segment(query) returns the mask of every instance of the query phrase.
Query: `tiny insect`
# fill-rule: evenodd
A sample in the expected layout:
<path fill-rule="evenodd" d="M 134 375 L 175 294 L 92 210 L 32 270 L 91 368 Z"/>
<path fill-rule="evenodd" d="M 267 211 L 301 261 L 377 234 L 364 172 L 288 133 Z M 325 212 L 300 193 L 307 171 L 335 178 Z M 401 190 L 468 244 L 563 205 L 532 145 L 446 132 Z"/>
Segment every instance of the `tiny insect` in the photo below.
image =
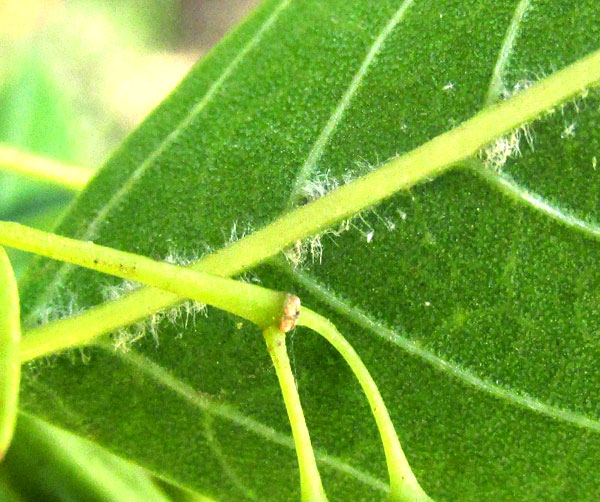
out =
<path fill-rule="evenodd" d="M 279 328 L 280 330 L 287 333 L 295 328 L 297 320 L 299 316 L 300 312 L 300 307 L 301 303 L 299 298 L 295 295 L 291 294 L 287 294 L 284 301 L 281 320 L 280 319 Z"/>

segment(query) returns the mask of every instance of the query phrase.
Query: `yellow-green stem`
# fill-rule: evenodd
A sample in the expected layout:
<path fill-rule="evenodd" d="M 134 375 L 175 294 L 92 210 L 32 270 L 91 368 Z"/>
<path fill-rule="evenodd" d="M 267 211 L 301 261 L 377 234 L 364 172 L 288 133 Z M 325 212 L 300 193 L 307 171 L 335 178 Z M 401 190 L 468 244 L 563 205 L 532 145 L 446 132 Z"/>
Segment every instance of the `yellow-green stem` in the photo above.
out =
<path fill-rule="evenodd" d="M 384 448 L 390 481 L 390 501 L 397 502 L 431 502 L 432 500 L 420 486 L 409 465 L 382 397 L 375 382 L 358 354 L 332 323 L 322 316 L 308 309 L 304 308 L 301 312 L 298 325 L 310 328 L 328 340 L 343 357 L 357 378 L 368 400 L 378 428 Z"/>
<path fill-rule="evenodd" d="M 279 321 L 286 296 L 282 293 L 257 286 L 214 276 L 87 242 L 83 242 L 36 230 L 16 223 L 0 222 L 0 242 L 41 254 L 167 290 L 179 295 L 207 303 L 245 318 L 263 328 L 265 338 L 275 365 L 294 432 L 301 471 L 303 502 L 316 502 L 325 500 L 313 453 L 286 352 L 284 334 L 271 326 Z M 308 308 L 303 308 L 299 323 L 319 332 L 341 353 L 357 377 L 368 399 L 382 438 L 390 475 L 391 500 L 395 502 L 424 502 L 430 500 L 420 487 L 407 462 L 382 398 L 373 379 L 355 351 L 331 323 Z M 89 343 L 93 340 L 85 330 L 43 332 L 43 329 L 23 340 L 21 357 L 24 361 L 60 350 Z"/>
<path fill-rule="evenodd" d="M 476 153 L 488 143 L 600 81 L 600 51 L 596 51 L 546 78 L 509 100 L 490 106 L 469 120 L 402 156 L 391 160 L 375 171 L 344 186 L 313 202 L 289 212 L 262 229 L 196 262 L 190 267 L 207 273 L 226 277 L 236 275 L 277 254 L 285 248 L 338 222 L 376 203 L 398 191 L 435 177 L 452 166 Z M 143 288 L 127 297 L 103 304 L 68 321 L 57 321 L 44 328 L 44 336 L 51 331 L 64 333 L 68 330 L 90 330 L 91 338 L 139 320 L 154 312 L 182 300 L 175 294 Z"/>
<path fill-rule="evenodd" d="M 9 260 L 4 249 L 0 245 L 0 461 L 4 457 L 13 436 L 18 408 L 18 399 L 20 383 L 20 369 L 21 365 L 19 348 L 20 336 L 19 298 L 16 280 Z"/>
<path fill-rule="evenodd" d="M 247 319 L 263 329 L 277 322 L 280 316 L 285 294 L 257 286 L 200 272 L 87 242 L 79 241 L 34 229 L 20 224 L 9 222 L 0 222 L 0 243 L 23 250 L 36 253 L 55 259 L 65 261 L 127 279 L 144 283 L 181 296 L 203 302 Z M 89 343 L 95 336 L 94 330 L 81 329 L 70 332 L 53 332 L 43 331 L 24 337 L 21 348 L 22 361 L 26 361 L 54 351 Z"/>
<path fill-rule="evenodd" d="M 29 177 L 37 180 L 54 184 L 70 190 L 77 191 L 82 190 L 93 175 L 92 170 L 72 165 L 64 164 L 60 162 L 21 151 L 11 146 L 0 144 L 0 168 L 6 171 Z"/>
<path fill-rule="evenodd" d="M 305 420 L 294 377 L 291 369 L 286 347 L 286 334 L 273 326 L 264 330 L 263 334 L 277 374 L 292 430 L 299 466 L 302 502 L 326 502 L 327 498 L 321 482 L 307 426 Z"/>

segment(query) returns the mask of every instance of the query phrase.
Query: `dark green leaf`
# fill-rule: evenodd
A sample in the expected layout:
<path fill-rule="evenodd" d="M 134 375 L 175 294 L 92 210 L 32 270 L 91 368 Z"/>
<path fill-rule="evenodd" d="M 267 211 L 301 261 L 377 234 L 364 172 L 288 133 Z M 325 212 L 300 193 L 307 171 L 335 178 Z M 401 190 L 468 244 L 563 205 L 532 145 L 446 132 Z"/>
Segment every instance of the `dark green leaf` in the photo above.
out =
<path fill-rule="evenodd" d="M 323 255 L 308 256 L 297 269 L 276 260 L 254 272 L 265 286 L 297 291 L 307 305 L 328 315 L 351 340 L 378 381 L 418 478 L 436 500 L 596 501 L 600 489 L 599 329 L 598 222 L 600 182 L 597 174 L 599 99 L 593 93 L 531 125 L 533 148 L 520 140 L 521 153 L 487 171 L 460 170 L 397 196 L 352 222 L 347 232 L 322 237 Z M 598 48 L 600 9 L 594 0 L 570 3 L 555 0 L 455 2 L 271 0 L 197 66 L 165 103 L 128 139 L 78 201 L 61 226 L 62 233 L 158 258 L 193 259 L 277 218 L 311 186 L 318 192 L 450 129 L 485 106 L 491 90 L 511 92 Z M 172 479 L 226 501 L 252 500 L 289 501 L 298 500 L 296 462 L 278 386 L 258 332 L 217 311 L 163 320 L 155 340 L 147 335 L 126 354 L 100 349 L 54 358 L 47 364 L 34 364 L 26 371 L 22 402 L 27 410 L 68 427 Z M 385 466 L 375 427 L 361 392 L 340 357 L 314 334 L 299 330 L 293 337 L 292 354 L 308 424 L 320 456 L 324 484 L 332 501 L 385 500 Z M 63 314 L 100 302 L 112 284 L 103 276 L 42 260 L 31 272 L 23 303 L 31 322 L 48 308 Z M 491 78 L 500 61 L 504 82 Z"/>

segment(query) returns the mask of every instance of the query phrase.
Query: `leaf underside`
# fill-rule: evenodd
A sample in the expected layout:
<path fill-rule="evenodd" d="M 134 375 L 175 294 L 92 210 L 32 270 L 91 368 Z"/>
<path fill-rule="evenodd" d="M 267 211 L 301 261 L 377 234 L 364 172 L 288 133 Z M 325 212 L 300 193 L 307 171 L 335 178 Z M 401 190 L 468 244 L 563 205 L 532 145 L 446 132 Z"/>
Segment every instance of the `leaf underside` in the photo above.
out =
<path fill-rule="evenodd" d="M 600 405 L 596 391 L 600 383 L 598 234 L 600 181 L 597 170 L 599 100 L 593 93 L 532 124 L 532 146 L 522 137 L 520 151 L 482 177 L 462 169 L 394 197 L 352 221 L 348 230 L 321 238 L 322 253 L 309 253 L 297 267 L 278 259 L 262 265 L 247 277 L 272 288 L 297 292 L 305 304 L 330 317 L 356 348 L 379 384 L 412 466 L 427 492 L 438 500 L 595 501 L 600 490 Z M 397 1 L 269 1 L 210 53 L 114 155 L 74 204 L 58 232 L 156 258 L 194 259 L 272 221 L 302 199 L 291 196 L 295 187 L 326 189 L 417 146 L 476 114 L 489 101 L 538 79 L 598 48 L 600 8 L 595 0 L 572 3 L 553 1 Z M 224 501 L 255 500 L 294 501 L 299 492 L 295 455 L 277 383 L 259 332 L 229 315 L 210 309 L 207 317 L 186 313 L 162 321 L 156 339 L 148 333 L 125 353 L 97 348 L 77 351 L 30 364 L 23 377 L 22 408 L 86 436 L 164 477 Z M 330 500 L 386 500 L 386 475 L 381 446 L 365 399 L 341 358 L 315 334 L 299 329 L 291 336 L 291 354 L 308 423 Z M 22 300 L 27 323 L 46 309 L 65 314 L 100 303 L 115 282 L 103 275 L 39 259 L 27 275 Z"/>

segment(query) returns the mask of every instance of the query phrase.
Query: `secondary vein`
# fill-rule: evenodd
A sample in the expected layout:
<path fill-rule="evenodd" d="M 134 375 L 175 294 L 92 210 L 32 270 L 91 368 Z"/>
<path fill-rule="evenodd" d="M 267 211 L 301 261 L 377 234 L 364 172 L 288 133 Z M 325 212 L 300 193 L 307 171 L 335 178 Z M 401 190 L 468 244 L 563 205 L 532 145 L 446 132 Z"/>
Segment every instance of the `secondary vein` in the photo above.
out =
<path fill-rule="evenodd" d="M 579 232 L 587 237 L 600 242 L 600 225 L 594 221 L 587 221 L 577 216 L 567 209 L 562 208 L 546 199 L 541 195 L 521 185 L 513 178 L 509 174 L 499 170 L 492 170 L 486 167 L 477 161 L 467 163 L 467 167 L 480 178 L 515 201 L 524 205 L 566 226 Z"/>
<path fill-rule="evenodd" d="M 202 97 L 191 109 L 185 117 L 130 175 L 124 183 L 112 196 L 91 221 L 82 235 L 77 237 L 82 240 L 92 240 L 96 237 L 100 225 L 110 213 L 136 185 L 145 173 L 153 166 L 155 162 L 206 107 L 212 100 L 227 80 L 249 52 L 257 46 L 267 31 L 276 21 L 284 9 L 288 7 L 292 0 L 282 0 L 259 28 L 254 35 L 225 68 L 221 74 L 211 85 L 207 91 Z M 70 264 L 63 264 L 56 272 L 52 280 L 38 297 L 37 305 L 44 303 L 60 285 L 73 268 Z"/>
<path fill-rule="evenodd" d="M 283 265 L 279 262 L 273 262 L 277 267 L 297 280 L 303 286 L 318 298 L 355 324 L 392 343 L 412 355 L 417 357 L 431 365 L 440 371 L 482 392 L 489 394 L 506 402 L 579 427 L 591 430 L 595 432 L 600 432 L 600 420 L 578 413 L 553 406 L 545 403 L 529 395 L 518 393 L 509 388 L 498 385 L 480 377 L 471 371 L 443 358 L 419 345 L 405 336 L 399 334 L 375 321 L 359 309 L 348 304 L 334 294 L 327 288 L 317 283 L 312 277 L 307 274 Z"/>
<path fill-rule="evenodd" d="M 511 21 L 502 44 L 493 72 L 485 102 L 485 107 L 495 103 L 506 89 L 504 80 L 505 72 L 513 52 L 515 42 L 520 30 L 521 25 L 525 17 L 531 6 L 531 0 L 520 0 L 516 7 Z"/>
<path fill-rule="evenodd" d="M 313 172 L 327 145 L 334 133 L 344 114 L 361 85 L 371 66 L 382 49 L 387 39 L 396 27 L 403 19 L 406 12 L 415 0 L 404 0 L 401 5 L 381 31 L 370 46 L 366 56 L 351 81 L 311 149 L 307 158 L 299 171 L 288 202 L 288 208 L 292 207 L 297 203 L 304 184 Z"/>
<path fill-rule="evenodd" d="M 221 401 L 215 402 L 209 399 L 156 363 L 152 360 L 132 350 L 125 352 L 115 352 L 111 345 L 100 345 L 100 347 L 121 359 L 158 383 L 179 395 L 186 403 L 240 426 L 246 430 L 272 443 L 294 450 L 294 443 L 292 438 L 254 419 L 243 414 L 231 406 Z M 315 455 L 319 462 L 381 492 L 388 492 L 388 487 L 384 482 L 369 474 L 364 472 L 337 458 L 316 450 Z"/>

